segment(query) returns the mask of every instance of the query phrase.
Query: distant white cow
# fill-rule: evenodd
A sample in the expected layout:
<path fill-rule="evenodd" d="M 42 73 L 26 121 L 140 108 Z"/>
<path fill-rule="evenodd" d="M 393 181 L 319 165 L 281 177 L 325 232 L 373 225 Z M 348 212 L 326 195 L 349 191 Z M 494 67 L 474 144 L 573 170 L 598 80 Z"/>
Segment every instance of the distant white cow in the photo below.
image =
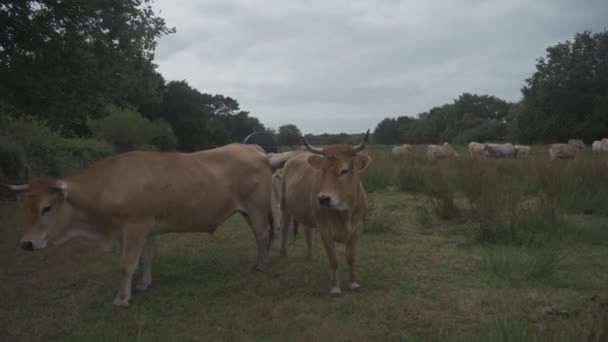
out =
<path fill-rule="evenodd" d="M 519 157 L 523 157 L 528 156 L 531 150 L 531 147 L 529 146 L 519 145 L 515 145 L 514 147 L 516 151 L 516 156 Z"/>
<path fill-rule="evenodd" d="M 585 146 L 584 142 L 580 139 L 569 139 L 568 142 L 568 144 L 573 145 L 577 147 L 581 150 L 583 150 Z"/>
<path fill-rule="evenodd" d="M 593 142 L 592 147 L 592 151 L 596 153 L 601 152 L 608 151 L 608 139 L 605 138 L 601 140 L 602 141 L 597 140 Z"/>
<path fill-rule="evenodd" d="M 512 144 L 510 143 L 501 144 L 487 143 L 484 149 L 484 156 L 487 158 L 512 158 L 516 157 L 517 152 Z"/>
<path fill-rule="evenodd" d="M 450 159 L 460 157 L 460 156 L 451 146 L 451 145 L 446 142 L 442 145 L 428 145 L 426 149 L 427 158 L 430 160 L 441 159 Z"/>
<path fill-rule="evenodd" d="M 481 143 L 474 142 L 470 142 L 468 146 L 470 155 L 472 158 L 476 156 L 480 156 L 480 157 L 484 155 L 484 151 L 485 145 Z"/>

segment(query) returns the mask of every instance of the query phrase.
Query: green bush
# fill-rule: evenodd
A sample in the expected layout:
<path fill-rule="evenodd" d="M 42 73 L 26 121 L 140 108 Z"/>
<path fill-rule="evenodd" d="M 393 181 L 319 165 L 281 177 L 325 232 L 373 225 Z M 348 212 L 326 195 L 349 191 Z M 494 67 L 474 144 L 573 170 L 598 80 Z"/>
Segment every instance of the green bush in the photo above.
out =
<path fill-rule="evenodd" d="M 65 139 L 64 144 L 66 151 L 83 165 L 86 165 L 113 154 L 115 152 L 113 146 L 107 142 L 102 140 L 91 138 L 74 138 L 70 139 Z"/>
<path fill-rule="evenodd" d="M 0 181 L 8 181 L 8 182 L 25 180 L 26 174 L 25 169 L 26 167 L 26 154 L 23 148 L 18 144 L 6 136 L 0 136 Z"/>
<path fill-rule="evenodd" d="M 0 133 L 2 149 L 13 151 L 8 153 L 14 156 L 8 168 L 3 170 L 6 176 L 23 175 L 23 169 L 27 166 L 32 176 L 63 176 L 86 164 L 114 153 L 113 147 L 106 142 L 94 139 L 76 138 L 69 139 L 62 136 L 48 127 L 45 122 L 39 121 L 29 116 L 21 116 L 17 117 L 6 115 L 0 115 Z"/>
<path fill-rule="evenodd" d="M 138 146 L 149 145 L 155 145 L 155 149 L 166 150 L 174 150 L 177 143 L 177 140 L 170 126 L 162 121 L 150 121 L 144 118 L 138 113 L 130 109 L 109 107 L 109 115 L 101 119 L 97 120 L 91 119 L 87 120 L 87 125 L 96 138 L 97 137 L 107 141 L 114 145 L 118 151 L 127 151 L 136 149 Z"/>

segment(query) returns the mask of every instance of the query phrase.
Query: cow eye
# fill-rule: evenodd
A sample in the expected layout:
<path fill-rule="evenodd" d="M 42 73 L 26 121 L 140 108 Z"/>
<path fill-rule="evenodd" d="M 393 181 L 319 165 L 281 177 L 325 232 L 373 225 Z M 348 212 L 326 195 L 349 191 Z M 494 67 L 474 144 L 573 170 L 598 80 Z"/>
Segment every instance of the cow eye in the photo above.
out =
<path fill-rule="evenodd" d="M 349 170 L 347 169 L 342 169 L 340 172 L 340 176 L 342 176 L 348 174 Z"/>
<path fill-rule="evenodd" d="M 50 205 L 46 206 L 44 206 L 41 211 L 41 214 L 44 215 L 50 212 L 52 208 L 52 206 Z"/>

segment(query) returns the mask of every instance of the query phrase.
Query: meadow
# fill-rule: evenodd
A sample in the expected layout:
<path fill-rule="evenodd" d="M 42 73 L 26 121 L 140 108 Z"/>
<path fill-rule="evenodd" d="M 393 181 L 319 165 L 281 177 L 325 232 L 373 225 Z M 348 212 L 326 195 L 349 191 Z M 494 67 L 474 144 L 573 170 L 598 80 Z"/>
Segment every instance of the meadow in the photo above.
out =
<path fill-rule="evenodd" d="M 550 162 L 544 146 L 535 146 L 529 158 L 502 160 L 471 159 L 463 146 L 455 146 L 463 156 L 458 160 L 426 161 L 423 146 L 417 146 L 411 159 L 393 160 L 389 146 L 371 146 L 372 165 L 364 173 L 364 183 L 373 209 L 365 224 L 357 255 L 358 277 L 362 287 L 357 293 L 345 290 L 339 299 L 328 295 L 327 264 L 318 234 L 314 234 L 316 260 L 306 261 L 303 235 L 290 242 L 286 258 L 279 255 L 279 238 L 271 246 L 271 269 L 266 273 L 253 271 L 257 250 L 251 231 L 240 217 L 234 216 L 212 236 L 202 233 L 165 235 L 158 238 L 153 263 L 153 287 L 145 292 L 136 292 L 129 308 L 114 308 L 111 303 L 118 283 L 118 251 L 103 252 L 86 240 L 74 240 L 60 247 L 29 254 L 17 247 L 21 226 L 14 202 L 0 204 L 0 341 L 161 341 L 230 340 L 247 341 L 373 340 L 392 341 L 601 341 L 608 340 L 608 156 L 597 156 L 586 150 L 578 160 Z M 342 245 L 339 249 L 341 280 L 347 279 Z"/>

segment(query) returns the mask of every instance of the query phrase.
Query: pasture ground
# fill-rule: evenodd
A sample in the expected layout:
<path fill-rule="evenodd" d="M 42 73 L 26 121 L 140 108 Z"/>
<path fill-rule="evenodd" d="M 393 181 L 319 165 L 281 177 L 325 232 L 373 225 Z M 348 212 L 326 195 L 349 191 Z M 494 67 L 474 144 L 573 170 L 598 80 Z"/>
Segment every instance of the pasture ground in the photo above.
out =
<path fill-rule="evenodd" d="M 560 208 L 560 220 L 550 221 L 551 231 L 542 222 L 523 226 L 558 233 L 559 238 L 547 237 L 532 243 L 515 243 L 510 240 L 483 241 L 479 239 L 479 222 L 487 222 L 470 213 L 468 207 L 482 206 L 473 200 L 461 200 L 462 194 L 456 190 L 449 192 L 459 214 L 446 216 L 437 198 L 443 198 L 436 188 L 426 191 L 411 184 L 412 179 L 424 180 L 429 170 L 465 168 L 468 161 L 429 164 L 421 159 L 403 163 L 399 167 L 421 173 L 406 173 L 399 184 L 385 184 L 379 171 L 393 165 L 388 156 L 372 149 L 374 156 L 367 185 L 374 208 L 358 246 L 358 277 L 363 289 L 355 293 L 346 290 L 346 266 L 341 245 L 339 249 L 343 295 L 335 300 L 328 295 L 327 264 L 318 234 L 314 236 L 317 261 L 305 261 L 303 233 L 288 248 L 288 257 L 279 256 L 279 239 L 274 241 L 271 252 L 271 270 L 266 273 L 255 272 L 256 245 L 252 233 L 240 217 L 234 216 L 212 236 L 202 233 L 165 235 L 158 238 L 153 263 L 153 287 L 145 292 L 136 292 L 129 308 L 114 308 L 111 304 L 118 282 L 118 252 L 102 252 L 89 241 L 75 240 L 59 247 L 29 254 L 16 246 L 21 234 L 14 203 L 0 205 L 0 341 L 164 341 L 219 340 L 307 341 L 312 340 L 381 340 L 518 341 L 537 340 L 564 341 L 583 340 L 600 341 L 608 339 L 608 217 L 603 212 L 587 214 L 575 211 L 578 207 Z M 474 167 L 501 170 L 521 161 L 489 161 Z M 603 161 L 592 160 L 599 169 Z M 516 225 L 509 225 L 510 230 L 522 229 Z M 587 196 L 589 201 L 603 200 Z M 417 191 L 403 191 L 409 187 Z"/>

